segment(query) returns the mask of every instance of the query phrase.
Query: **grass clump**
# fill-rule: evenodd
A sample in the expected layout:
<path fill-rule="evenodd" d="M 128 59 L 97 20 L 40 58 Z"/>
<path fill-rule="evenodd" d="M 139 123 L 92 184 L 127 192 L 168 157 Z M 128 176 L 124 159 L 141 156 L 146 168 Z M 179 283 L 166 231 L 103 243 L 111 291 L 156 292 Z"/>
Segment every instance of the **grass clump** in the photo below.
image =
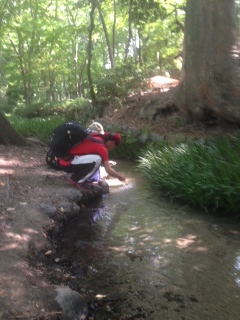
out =
<path fill-rule="evenodd" d="M 6 115 L 7 118 L 10 123 L 18 133 L 25 137 L 30 137 L 34 136 L 43 141 L 48 142 L 51 136 L 54 129 L 59 125 L 65 122 L 70 119 L 65 118 L 65 116 L 55 116 L 44 118 L 34 118 L 32 119 L 24 118 L 17 116 L 10 115 Z"/>
<path fill-rule="evenodd" d="M 215 139 L 210 141 L 205 144 L 196 142 L 187 144 L 181 144 L 175 147 L 165 146 L 160 149 L 150 148 L 144 156 L 139 157 L 138 164 L 138 168 L 143 172 L 154 188 L 165 193 L 172 198 L 180 200 L 207 211 L 211 210 L 229 213 L 239 214 L 240 202 L 240 166 L 240 135 L 233 137 L 227 137 Z"/>

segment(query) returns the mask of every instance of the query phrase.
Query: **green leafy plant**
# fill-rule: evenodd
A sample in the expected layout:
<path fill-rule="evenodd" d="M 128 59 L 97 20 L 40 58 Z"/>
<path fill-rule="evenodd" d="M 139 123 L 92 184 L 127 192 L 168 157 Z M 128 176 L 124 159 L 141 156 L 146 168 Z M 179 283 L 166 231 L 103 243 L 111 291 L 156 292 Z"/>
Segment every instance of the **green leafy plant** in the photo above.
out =
<path fill-rule="evenodd" d="M 166 146 L 160 149 L 152 147 L 147 151 L 145 155 L 141 155 L 138 161 L 138 169 L 142 171 L 148 179 L 153 187 L 175 199 L 183 201 L 207 211 L 213 211 L 238 214 L 240 203 L 238 195 L 240 191 L 240 162 L 239 158 L 240 150 L 239 135 L 234 137 L 226 137 L 210 140 L 207 144 L 197 143 L 181 144 L 175 147 Z"/>
<path fill-rule="evenodd" d="M 32 119 L 24 118 L 18 116 L 6 115 L 11 125 L 14 127 L 16 131 L 25 137 L 29 137 L 34 136 L 38 138 L 43 141 L 48 142 L 50 137 L 51 137 L 53 130 L 60 124 L 68 120 L 63 116 L 56 116 L 45 118 L 36 118 Z"/>
<path fill-rule="evenodd" d="M 125 96 L 139 84 L 143 80 L 143 76 L 140 71 L 137 70 L 135 66 L 128 64 L 120 67 L 117 67 L 113 69 L 109 69 L 105 70 L 103 74 L 99 78 L 96 82 L 97 93 L 98 99 L 116 97 L 121 98 Z"/>

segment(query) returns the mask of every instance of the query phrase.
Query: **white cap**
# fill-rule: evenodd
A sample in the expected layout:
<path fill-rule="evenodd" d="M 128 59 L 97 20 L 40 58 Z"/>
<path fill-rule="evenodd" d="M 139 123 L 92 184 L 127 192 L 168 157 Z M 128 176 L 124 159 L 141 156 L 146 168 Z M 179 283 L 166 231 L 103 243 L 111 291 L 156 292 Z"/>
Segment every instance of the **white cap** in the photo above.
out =
<path fill-rule="evenodd" d="M 88 128 L 90 130 L 96 132 L 100 134 L 104 134 L 104 130 L 102 125 L 101 124 L 97 122 L 93 122 Z"/>

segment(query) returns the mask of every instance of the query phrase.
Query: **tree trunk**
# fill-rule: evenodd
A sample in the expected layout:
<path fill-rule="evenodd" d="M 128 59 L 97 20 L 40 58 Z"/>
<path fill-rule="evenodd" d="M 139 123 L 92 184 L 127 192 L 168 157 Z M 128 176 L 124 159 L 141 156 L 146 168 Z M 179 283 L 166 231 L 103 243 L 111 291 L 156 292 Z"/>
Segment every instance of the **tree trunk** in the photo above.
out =
<path fill-rule="evenodd" d="M 9 145 L 24 146 L 28 144 L 27 140 L 25 139 L 15 131 L 15 130 L 10 124 L 6 118 L 0 112 L 0 144 L 5 145 Z"/>
<path fill-rule="evenodd" d="M 132 37 L 132 0 L 130 0 L 129 6 L 128 23 L 128 36 L 125 50 L 124 61 L 123 59 L 124 64 L 126 64 L 128 56 L 130 44 Z"/>
<path fill-rule="evenodd" d="M 114 13 L 114 17 L 112 29 L 112 49 L 113 59 L 115 59 L 115 41 L 116 25 L 116 12 L 117 8 L 116 4 L 116 0 L 114 0 L 113 9 Z"/>
<path fill-rule="evenodd" d="M 92 102 L 92 103 L 95 107 L 96 101 L 96 96 L 94 91 L 92 78 L 91 71 L 92 53 L 92 48 L 93 42 L 92 38 L 94 27 L 94 12 L 96 7 L 96 3 L 95 0 L 93 0 L 92 3 L 92 5 L 90 13 L 90 17 L 89 36 L 88 46 L 87 55 L 87 60 L 88 58 L 87 65 L 87 72 L 89 87 L 90 95 Z"/>
<path fill-rule="evenodd" d="M 108 50 L 110 63 L 111 64 L 111 68 L 114 68 L 114 60 L 113 53 L 109 37 L 106 25 L 103 14 L 101 8 L 100 3 L 96 0 L 96 4 L 99 14 L 100 20 L 102 24 L 103 29 L 105 37 Z"/>
<path fill-rule="evenodd" d="M 239 60 L 239 53 L 236 49 L 237 39 L 237 12 L 234 0 L 203 0 L 199 1 L 193 0 L 188 0 L 186 14 L 183 64 L 182 75 L 179 88 L 179 93 L 176 102 L 185 113 L 189 122 L 202 121 L 200 122 L 224 120 L 234 123 L 240 124 L 240 97 Z"/>

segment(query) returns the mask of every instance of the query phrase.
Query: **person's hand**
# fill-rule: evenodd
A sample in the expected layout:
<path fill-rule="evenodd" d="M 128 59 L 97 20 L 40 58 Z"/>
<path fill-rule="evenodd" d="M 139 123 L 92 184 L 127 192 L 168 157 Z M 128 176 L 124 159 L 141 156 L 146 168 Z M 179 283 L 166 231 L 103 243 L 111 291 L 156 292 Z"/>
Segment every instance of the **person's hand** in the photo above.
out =
<path fill-rule="evenodd" d="M 119 176 L 118 179 L 123 182 L 127 181 L 126 180 L 126 178 L 122 176 Z"/>

